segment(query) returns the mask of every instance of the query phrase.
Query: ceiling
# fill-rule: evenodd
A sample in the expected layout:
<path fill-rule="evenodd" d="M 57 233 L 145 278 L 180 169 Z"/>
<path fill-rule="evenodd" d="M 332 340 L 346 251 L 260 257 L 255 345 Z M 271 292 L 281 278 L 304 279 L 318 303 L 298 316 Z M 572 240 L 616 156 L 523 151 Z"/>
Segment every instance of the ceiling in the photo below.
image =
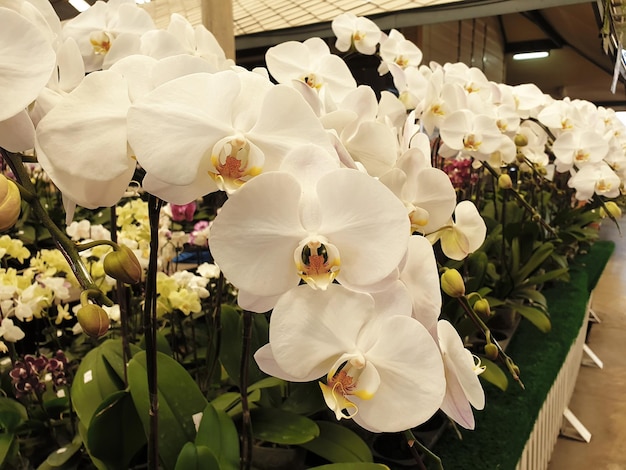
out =
<path fill-rule="evenodd" d="M 368 15 L 384 30 L 422 24 L 428 24 L 476 17 L 497 16 L 505 42 L 506 83 L 513 85 L 521 83 L 535 83 L 540 89 L 556 98 L 570 97 L 589 100 L 596 104 L 626 111 L 626 89 L 621 76 L 614 95 L 610 90 L 613 77 L 613 59 L 604 53 L 600 36 L 601 21 L 598 12 L 599 1 L 565 0 L 466 0 L 462 1 L 438 0 L 349 0 L 311 0 L 305 4 L 325 4 L 331 8 L 330 13 L 341 3 L 343 11 L 351 8 L 358 15 L 363 8 L 388 7 L 386 12 Z M 289 28 L 259 30 L 251 34 L 242 34 L 241 27 L 237 30 L 240 34 L 236 37 L 237 53 L 251 49 L 261 49 L 288 39 L 302 40 L 313 35 L 330 36 L 330 23 L 309 7 L 305 8 L 312 11 L 311 24 L 302 24 Z M 526 61 L 512 61 L 513 52 L 531 49 L 539 46 L 548 47 L 551 53 L 548 58 Z M 269 16 L 268 21 L 280 14 L 288 18 L 289 11 L 295 19 L 303 16 L 294 14 L 294 1 L 271 0 L 274 15 Z M 245 16 L 239 18 L 247 5 L 266 3 L 270 0 L 233 0 L 235 25 L 242 26 Z M 168 17 L 182 2 L 178 0 L 153 0 L 149 5 Z M 50 0 L 62 19 L 69 18 L 76 13 L 65 0 Z M 274 12 L 280 3 L 288 9 L 283 12 Z"/>
<path fill-rule="evenodd" d="M 569 97 L 589 100 L 598 105 L 607 106 L 622 110 L 626 108 L 626 91 L 623 80 L 617 84 L 615 95 L 610 91 L 613 78 L 614 60 L 604 53 L 600 33 L 601 23 L 595 1 L 578 4 L 502 15 L 500 19 L 505 40 L 506 60 L 506 82 L 513 85 L 530 82 L 537 84 L 541 90 L 557 98 Z M 523 61 L 512 61 L 512 52 L 533 49 L 533 45 L 550 47 L 550 56 L 543 59 Z"/>

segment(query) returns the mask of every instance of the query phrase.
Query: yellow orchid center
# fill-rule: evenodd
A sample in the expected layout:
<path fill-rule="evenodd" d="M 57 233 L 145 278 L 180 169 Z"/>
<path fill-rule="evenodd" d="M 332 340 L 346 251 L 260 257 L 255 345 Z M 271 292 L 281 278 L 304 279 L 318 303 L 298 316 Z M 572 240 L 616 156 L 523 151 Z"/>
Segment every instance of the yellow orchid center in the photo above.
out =
<path fill-rule="evenodd" d="M 609 191 L 613 188 L 610 182 L 606 182 L 603 178 L 596 183 L 596 191 L 600 193 Z"/>
<path fill-rule="evenodd" d="M 406 68 L 407 67 L 409 63 L 409 59 L 401 55 L 399 56 L 397 56 L 394 61 L 398 66 L 402 68 Z"/>
<path fill-rule="evenodd" d="M 211 155 L 211 161 L 213 168 L 209 171 L 209 175 L 213 178 L 220 189 L 228 192 L 232 192 L 242 186 L 246 181 L 262 172 L 262 167 L 252 164 L 250 144 L 243 136 L 230 136 L 219 141 L 213 148 Z"/>
<path fill-rule="evenodd" d="M 310 73 L 300 78 L 302 79 L 301 80 L 311 88 L 318 90 L 322 87 L 322 82 L 318 80 L 317 76 L 313 73 Z"/>
<path fill-rule="evenodd" d="M 480 146 L 482 142 L 479 140 L 477 138 L 474 134 L 468 134 L 463 140 L 464 147 L 466 150 L 473 151 L 477 151 Z"/>
<path fill-rule="evenodd" d="M 585 162 L 590 159 L 589 158 L 589 153 L 581 149 L 580 149 L 576 151 L 574 158 L 576 162 Z"/>
<path fill-rule="evenodd" d="M 340 262 L 339 253 L 336 247 L 328 242 L 324 237 L 315 237 L 304 241 L 298 247 L 295 252 L 294 257 L 299 276 L 309 285 L 315 289 L 325 290 L 331 284 L 338 274 L 340 269 Z"/>
<path fill-rule="evenodd" d="M 358 406 L 348 398 L 354 396 L 363 400 L 367 400 L 373 398 L 373 393 L 358 388 L 358 380 L 366 365 L 366 360 L 361 354 L 357 354 L 346 361 L 340 363 L 338 367 L 333 367 L 327 376 L 326 384 L 319 382 L 325 401 L 329 407 L 335 414 L 337 419 L 348 418 L 353 418 L 358 412 Z"/>
<path fill-rule="evenodd" d="M 416 232 L 421 232 L 424 227 L 428 224 L 429 220 L 429 212 L 419 207 L 411 206 L 409 208 L 409 217 L 411 224 L 411 229 L 412 233 L 418 231 Z"/>
<path fill-rule="evenodd" d="M 112 40 L 111 36 L 107 33 L 103 31 L 95 31 L 90 34 L 90 42 L 93 48 L 95 54 L 99 55 L 103 55 L 107 54 L 111 46 Z"/>

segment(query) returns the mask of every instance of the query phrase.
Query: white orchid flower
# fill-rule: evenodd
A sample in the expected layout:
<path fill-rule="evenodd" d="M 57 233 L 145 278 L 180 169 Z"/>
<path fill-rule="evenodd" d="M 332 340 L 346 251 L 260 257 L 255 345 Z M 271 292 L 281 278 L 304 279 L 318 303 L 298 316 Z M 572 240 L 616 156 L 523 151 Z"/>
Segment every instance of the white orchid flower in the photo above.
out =
<path fill-rule="evenodd" d="M 485 395 L 478 376 L 484 369 L 477 366 L 475 357 L 465 347 L 456 329 L 447 320 L 440 320 L 437 324 L 437 334 L 445 369 L 446 381 L 446 393 L 441 408 L 445 414 L 466 429 L 474 429 L 475 422 L 472 410 L 472 405 L 475 409 L 482 410 L 485 405 Z"/>
<path fill-rule="evenodd" d="M 589 164 L 595 164 L 603 160 L 608 153 L 609 149 L 609 145 L 608 141 L 604 139 L 602 135 L 592 129 L 587 131 L 564 132 L 557 137 L 552 146 L 552 150 L 555 156 L 556 160 L 557 171 L 563 172 L 568 171 L 574 166 L 577 168 L 581 168 Z"/>
<path fill-rule="evenodd" d="M 102 206 L 110 206 L 118 202 L 126 190 L 133 174 L 136 164 L 128 153 L 126 133 L 126 114 L 130 104 L 127 82 L 124 77 L 113 71 L 103 71 L 87 75 L 81 84 L 72 92 L 66 96 L 41 120 L 37 129 L 36 148 L 39 162 L 66 198 L 86 208 L 96 208 Z M 60 140 L 59 135 L 65 136 Z"/>
<path fill-rule="evenodd" d="M 56 62 L 56 55 L 49 40 L 40 28 L 12 9 L 0 7 L 0 41 L 0 89 L 4 90 L 0 95 L 0 146 L 10 151 L 23 151 L 33 147 L 35 129 L 26 109 L 34 101 L 50 79 Z"/>
<path fill-rule="evenodd" d="M 401 268 L 399 279 L 406 287 L 411 299 L 412 310 L 412 316 L 420 322 L 429 332 L 434 333 L 441 310 L 442 303 L 439 274 L 433 248 L 430 242 L 423 236 L 414 235 L 410 237 L 406 259 Z"/>
<path fill-rule="evenodd" d="M 446 388 L 442 361 L 434 341 L 423 325 L 403 312 L 395 316 L 379 312 L 372 296 L 353 292 L 333 283 L 325 292 L 317 292 L 302 286 L 294 288 L 281 297 L 272 314 L 269 344 L 258 350 L 254 357 L 263 371 L 284 379 L 294 381 L 311 381 L 326 375 L 325 383 L 320 383 L 326 403 L 338 419 L 351 418 L 362 427 L 374 432 L 396 432 L 414 427 L 428 420 L 440 406 Z"/>
<path fill-rule="evenodd" d="M 335 17 L 331 24 L 331 27 L 337 39 L 335 46 L 340 52 L 347 52 L 352 46 L 360 53 L 366 55 L 371 55 L 375 53 L 382 33 L 379 27 L 370 19 L 363 17 L 358 17 L 352 13 L 347 12 Z"/>
<path fill-rule="evenodd" d="M 499 149 L 502 143 L 502 135 L 493 117 L 482 114 L 476 114 L 466 109 L 461 109 L 450 114 L 443 121 L 440 128 L 440 134 L 446 146 L 455 151 L 459 151 L 463 154 L 471 156 L 478 160 L 483 161 L 492 153 Z"/>
<path fill-rule="evenodd" d="M 429 241 L 434 244 L 437 240 L 441 240 L 441 247 L 444 254 L 449 258 L 455 260 L 462 260 L 481 247 L 486 237 L 486 227 L 485 223 L 473 202 L 466 200 L 458 204 L 454 212 L 454 221 L 450 220 L 449 224 L 435 232 L 426 235 Z"/>
<path fill-rule="evenodd" d="M 112 53 L 115 53 L 114 48 L 127 45 L 123 39 L 117 47 L 116 42 L 120 37 L 129 36 L 137 38 L 147 31 L 155 29 L 154 22 L 146 11 L 137 6 L 133 0 L 111 0 L 107 2 L 98 1 L 88 9 L 66 22 L 63 26 L 63 34 L 65 38 L 70 37 L 75 39 L 79 47 L 85 63 L 85 71 L 90 72 L 101 69 L 107 54 L 113 49 Z"/>
<path fill-rule="evenodd" d="M 380 179 L 405 205 L 411 225 L 411 232 L 432 233 L 448 223 L 456 206 L 456 193 L 448 175 L 439 169 L 431 167 L 429 153 L 427 157 L 418 147 L 407 150 L 397 163 L 397 167 L 382 175 Z"/>
<path fill-rule="evenodd" d="M 19 327 L 15 325 L 12 319 L 4 317 L 0 325 L 0 336 L 6 341 L 14 343 L 24 338 L 25 334 Z"/>
<path fill-rule="evenodd" d="M 583 167 L 572 176 L 568 182 L 568 186 L 576 190 L 576 199 L 583 201 L 589 200 L 595 194 L 609 198 L 616 198 L 620 193 L 620 189 L 622 182 L 619 176 L 604 162 L 587 165 Z"/>
<path fill-rule="evenodd" d="M 290 84 L 294 81 L 302 82 L 322 95 L 322 103 L 341 101 L 347 93 L 357 87 L 356 82 L 345 62 L 338 56 L 331 54 L 329 47 L 321 38 L 315 37 L 302 42 L 288 41 L 269 48 L 265 56 L 267 68 L 274 79 L 280 84 Z"/>
<path fill-rule="evenodd" d="M 381 63 L 378 68 L 379 75 L 385 75 L 389 70 L 389 64 L 394 63 L 403 68 L 411 66 L 419 66 L 423 57 L 422 51 L 412 42 L 406 39 L 404 35 L 396 29 L 392 29 L 387 36 L 381 39 L 380 51 Z"/>
<path fill-rule="evenodd" d="M 230 197 L 212 224 L 209 245 L 216 262 L 230 282 L 243 292 L 250 303 L 255 297 L 268 297 L 277 296 L 296 286 L 302 279 L 315 289 L 326 289 L 335 279 L 343 284 L 364 289 L 385 279 L 396 269 L 406 252 L 409 234 L 409 223 L 404 206 L 385 186 L 368 175 L 352 169 L 338 168 L 338 161 L 315 146 L 309 146 L 294 150 L 285 160 L 281 171 L 270 172 L 257 176 Z"/>
<path fill-rule="evenodd" d="M 150 191 L 169 202 L 184 204 L 218 189 L 232 192 L 260 173 L 278 168 L 283 157 L 290 149 L 308 142 L 314 142 L 332 149 L 328 135 L 315 115 L 299 94 L 289 87 L 272 85 L 267 79 L 257 73 L 225 71 L 214 74 L 200 73 L 189 75 L 164 84 L 133 104 L 128 115 L 128 138 L 140 164 L 152 177 L 171 188 L 171 192 L 161 192 L 155 183 Z M 168 119 L 163 119 L 163 110 L 167 110 Z"/>

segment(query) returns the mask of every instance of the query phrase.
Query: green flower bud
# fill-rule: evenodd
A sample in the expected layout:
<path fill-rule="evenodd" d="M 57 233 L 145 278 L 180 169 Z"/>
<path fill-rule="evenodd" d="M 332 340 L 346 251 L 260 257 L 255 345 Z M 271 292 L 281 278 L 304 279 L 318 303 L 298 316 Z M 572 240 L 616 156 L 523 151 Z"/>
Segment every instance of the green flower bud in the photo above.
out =
<path fill-rule="evenodd" d="M 89 337 L 99 338 L 109 330 L 110 322 L 108 315 L 100 306 L 93 304 L 85 304 L 77 311 L 77 319 L 83 330 Z"/>
<path fill-rule="evenodd" d="M 622 214 L 621 208 L 613 201 L 607 201 L 604 205 L 600 210 L 600 214 L 602 218 L 607 217 L 607 212 L 616 219 L 621 218 Z"/>
<path fill-rule="evenodd" d="M 528 139 L 526 135 L 522 134 L 516 134 L 514 138 L 514 142 L 517 147 L 523 147 L 527 145 L 528 145 Z"/>
<path fill-rule="evenodd" d="M 477 313 L 488 317 L 491 316 L 492 312 L 491 312 L 489 303 L 487 299 L 482 298 L 478 300 L 477 300 L 473 306 L 475 312 Z"/>
<path fill-rule="evenodd" d="M 460 273 L 455 269 L 446 269 L 441 278 L 441 287 L 444 292 L 451 297 L 457 298 L 462 297 L 465 293 L 465 287 L 463 279 Z"/>
<path fill-rule="evenodd" d="M 485 345 L 484 350 L 485 355 L 488 359 L 493 360 L 497 359 L 498 355 L 498 348 L 493 343 L 489 343 Z"/>
<path fill-rule="evenodd" d="M 510 175 L 506 174 L 501 174 L 498 179 L 498 184 L 499 188 L 504 189 L 510 189 L 513 187 L 513 183 L 511 178 Z"/>
<path fill-rule="evenodd" d="M 19 217 L 21 208 L 21 200 L 19 188 L 17 186 L 14 182 L 8 179 L 4 175 L 0 175 L 0 231 L 5 231 L 11 228 L 17 221 Z"/>
<path fill-rule="evenodd" d="M 142 273 L 143 272 L 140 264 L 133 252 L 127 246 L 121 245 L 115 251 L 108 253 L 104 259 L 103 264 L 104 269 L 107 274 L 115 279 L 128 284 L 135 284 L 141 281 Z"/>

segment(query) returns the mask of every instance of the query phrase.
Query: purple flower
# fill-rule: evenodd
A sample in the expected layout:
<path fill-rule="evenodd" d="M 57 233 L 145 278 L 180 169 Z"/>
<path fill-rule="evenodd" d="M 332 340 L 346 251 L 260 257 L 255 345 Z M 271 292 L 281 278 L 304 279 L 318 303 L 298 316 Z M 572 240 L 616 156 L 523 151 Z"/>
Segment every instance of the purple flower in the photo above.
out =
<path fill-rule="evenodd" d="M 170 204 L 172 216 L 172 220 L 177 222 L 186 221 L 192 221 L 197 207 L 196 203 L 197 202 L 193 201 L 189 203 L 182 205 Z"/>

